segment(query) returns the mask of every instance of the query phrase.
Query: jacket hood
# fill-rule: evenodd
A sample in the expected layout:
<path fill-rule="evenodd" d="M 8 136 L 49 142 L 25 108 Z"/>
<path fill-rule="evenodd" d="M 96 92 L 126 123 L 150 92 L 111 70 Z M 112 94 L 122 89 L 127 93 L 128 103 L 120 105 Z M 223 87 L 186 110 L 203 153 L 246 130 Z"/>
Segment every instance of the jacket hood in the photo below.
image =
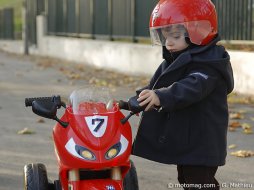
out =
<path fill-rule="evenodd" d="M 216 44 L 220 39 L 219 35 L 216 38 L 207 45 L 205 46 L 196 46 L 189 50 L 189 52 L 191 55 L 191 60 L 196 63 L 207 64 L 217 70 L 225 80 L 227 84 L 228 89 L 228 93 L 232 92 L 232 91 L 234 87 L 233 72 L 230 61 L 230 57 L 228 53 L 223 46 L 216 45 Z"/>

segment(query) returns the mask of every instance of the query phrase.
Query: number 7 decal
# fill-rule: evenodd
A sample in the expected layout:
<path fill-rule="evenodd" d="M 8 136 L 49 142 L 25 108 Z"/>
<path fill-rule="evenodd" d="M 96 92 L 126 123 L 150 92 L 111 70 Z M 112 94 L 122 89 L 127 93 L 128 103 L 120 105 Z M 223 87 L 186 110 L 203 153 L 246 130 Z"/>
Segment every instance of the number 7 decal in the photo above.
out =
<path fill-rule="evenodd" d="M 102 137 L 104 134 L 106 130 L 108 118 L 108 116 L 103 116 L 98 115 L 94 116 L 91 116 L 85 117 L 85 120 L 90 131 L 95 137 Z"/>
<path fill-rule="evenodd" d="M 96 118 L 92 119 L 92 125 L 95 125 L 95 122 L 97 122 L 97 125 L 93 131 L 95 132 L 99 132 L 98 131 L 102 126 L 105 120 L 102 118 Z"/>

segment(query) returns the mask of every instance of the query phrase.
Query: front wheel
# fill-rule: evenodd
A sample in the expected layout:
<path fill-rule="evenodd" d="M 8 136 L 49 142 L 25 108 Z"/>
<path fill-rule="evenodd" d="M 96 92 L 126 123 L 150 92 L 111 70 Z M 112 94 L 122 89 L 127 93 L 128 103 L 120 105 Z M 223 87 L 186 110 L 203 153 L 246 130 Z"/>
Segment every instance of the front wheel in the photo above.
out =
<path fill-rule="evenodd" d="M 139 190 L 138 181 L 136 169 L 134 164 L 132 160 L 130 160 L 131 164 L 131 168 L 130 169 L 126 175 L 123 182 L 124 190 Z"/>
<path fill-rule="evenodd" d="M 37 163 L 39 164 L 31 164 L 25 165 L 24 170 L 24 190 L 48 190 L 48 186 L 49 187 L 47 175 L 46 168 L 43 164 Z"/>

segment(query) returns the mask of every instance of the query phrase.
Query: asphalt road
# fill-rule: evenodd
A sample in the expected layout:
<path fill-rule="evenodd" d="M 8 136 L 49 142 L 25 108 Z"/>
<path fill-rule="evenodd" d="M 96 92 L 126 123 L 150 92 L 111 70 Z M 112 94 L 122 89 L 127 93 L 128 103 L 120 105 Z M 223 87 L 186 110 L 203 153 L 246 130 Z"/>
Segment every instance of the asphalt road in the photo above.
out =
<path fill-rule="evenodd" d="M 44 119 L 45 123 L 37 122 L 40 118 L 32 113 L 31 109 L 24 107 L 24 97 L 49 96 L 55 94 L 60 94 L 66 98 L 74 89 L 78 88 L 87 83 L 87 81 L 81 80 L 70 81 L 62 72 L 51 67 L 47 68 L 38 67 L 36 58 L 19 56 L 0 52 L 0 190 L 19 190 L 23 189 L 23 168 L 25 164 L 32 163 L 44 163 L 47 167 L 49 179 L 57 179 L 57 165 L 54 152 L 53 143 L 51 136 L 52 128 L 54 121 Z M 228 155 L 226 165 L 220 168 L 216 175 L 219 182 L 228 187 L 222 189 L 254 189 L 254 157 L 245 158 L 241 158 Z M 170 189 L 168 185 L 177 184 L 176 170 L 175 166 L 161 164 L 136 157 L 132 157 L 136 165 L 141 190 Z M 254 151 L 254 134 L 247 135 L 242 133 L 239 131 L 228 133 L 228 144 L 235 144 L 238 146 L 233 150 L 250 150 Z M 126 99 L 134 94 L 134 90 L 126 87 L 123 85 L 120 87 L 116 87 L 113 93 L 115 99 Z M 244 110 L 245 115 L 245 119 L 254 117 L 253 105 L 241 104 L 235 104 L 231 105 L 231 110 Z M 17 132 L 27 127 L 36 134 L 28 135 L 18 135 Z M 136 133 L 138 118 L 132 118 L 131 123 L 133 127 L 133 136 Z M 253 125 L 253 121 L 248 119 L 248 121 Z M 175 190 L 181 188 L 171 188 Z M 229 152 L 233 152 L 230 148 Z"/>

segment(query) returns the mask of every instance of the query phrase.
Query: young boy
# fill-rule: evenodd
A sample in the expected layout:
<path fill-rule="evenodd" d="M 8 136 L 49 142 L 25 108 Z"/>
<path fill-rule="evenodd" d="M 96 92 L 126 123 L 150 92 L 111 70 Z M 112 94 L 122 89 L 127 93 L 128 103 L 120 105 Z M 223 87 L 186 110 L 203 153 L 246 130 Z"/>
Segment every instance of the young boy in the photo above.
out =
<path fill-rule="evenodd" d="M 152 78 L 148 86 L 138 91 L 140 106 L 146 106 L 145 111 L 142 116 L 138 132 L 133 145 L 133 154 L 154 161 L 167 164 L 173 164 L 177 165 L 178 175 L 178 181 L 183 185 L 184 189 L 219 189 L 219 184 L 215 178 L 215 174 L 218 167 L 225 164 L 226 152 L 226 144 L 228 120 L 228 115 L 227 96 L 233 89 L 234 84 L 233 79 L 233 74 L 228 54 L 223 47 L 215 44 L 220 40 L 217 33 L 217 19 L 215 7 L 210 0 L 161 0 L 154 9 L 150 21 L 150 33 L 153 44 L 158 44 L 163 46 L 163 56 L 164 60 L 159 67 Z"/>

